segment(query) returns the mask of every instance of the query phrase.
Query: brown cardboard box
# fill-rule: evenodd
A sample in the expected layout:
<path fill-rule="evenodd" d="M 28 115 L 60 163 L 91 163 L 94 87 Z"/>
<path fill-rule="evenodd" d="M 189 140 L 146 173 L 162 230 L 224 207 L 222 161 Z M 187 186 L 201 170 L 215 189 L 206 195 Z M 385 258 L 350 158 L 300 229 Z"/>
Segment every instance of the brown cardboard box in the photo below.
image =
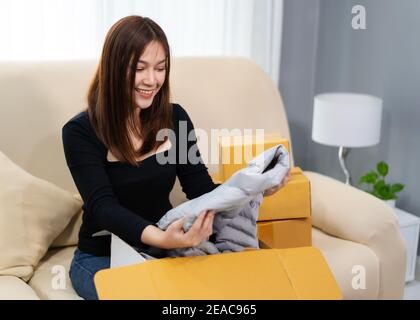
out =
<path fill-rule="evenodd" d="M 311 246 L 311 201 L 310 182 L 299 167 L 293 167 L 291 170 L 291 178 L 288 183 L 272 196 L 265 197 L 259 210 L 258 225 L 258 237 L 263 247 L 270 248 L 286 248 L 306 246 Z M 252 149 L 252 157 L 257 156 L 257 143 L 255 137 L 238 139 L 237 137 L 232 136 L 220 141 L 220 160 L 219 175 L 213 176 L 214 182 L 222 183 L 238 170 L 244 168 L 246 164 L 245 153 L 244 148 Z M 289 151 L 289 142 L 276 133 L 265 136 L 264 142 L 259 144 L 258 149 L 266 150 L 276 145 L 283 144 Z M 234 163 L 234 154 L 241 150 L 243 157 L 241 158 L 242 164 Z"/>
<path fill-rule="evenodd" d="M 288 184 L 273 195 L 269 197 L 265 197 L 259 212 L 259 221 L 263 221 L 281 219 L 289 219 L 310 217 L 310 188 L 309 181 L 304 175 L 302 171 L 298 166 L 291 169 L 291 179 Z M 215 179 L 218 183 L 225 181 L 235 173 L 236 171 L 246 167 L 248 161 L 259 154 L 261 152 L 279 144 L 284 145 L 286 149 L 290 151 L 289 141 L 275 133 L 266 134 L 263 141 L 257 141 L 255 136 L 250 137 L 244 136 L 230 136 L 220 139 L 219 146 L 220 152 L 219 173 Z"/>
<path fill-rule="evenodd" d="M 287 219 L 271 221 L 257 222 L 257 235 L 260 242 L 260 248 L 289 248 L 307 246 L 311 246 L 312 242 L 311 235 L 312 227 L 311 222 L 311 218 L 303 218 L 299 219 Z"/>
<path fill-rule="evenodd" d="M 311 203 L 310 184 L 308 179 L 299 167 L 295 167 L 291 169 L 291 178 L 289 182 L 277 192 L 273 195 L 265 197 L 259 211 L 258 221 L 266 221 L 282 219 L 286 219 L 307 218 L 311 216 Z"/>
<path fill-rule="evenodd" d="M 312 247 L 303 247 L 291 249 L 271 249 L 247 250 L 242 252 L 180 258 L 169 258 L 147 261 L 143 263 L 124 267 L 102 270 L 95 274 L 94 280 L 100 299 L 145 299 L 149 300 L 174 299 L 189 299 L 193 300 L 216 299 L 251 299 L 255 300 L 266 299 L 343 299 L 340 290 L 329 268 L 320 251 Z"/>

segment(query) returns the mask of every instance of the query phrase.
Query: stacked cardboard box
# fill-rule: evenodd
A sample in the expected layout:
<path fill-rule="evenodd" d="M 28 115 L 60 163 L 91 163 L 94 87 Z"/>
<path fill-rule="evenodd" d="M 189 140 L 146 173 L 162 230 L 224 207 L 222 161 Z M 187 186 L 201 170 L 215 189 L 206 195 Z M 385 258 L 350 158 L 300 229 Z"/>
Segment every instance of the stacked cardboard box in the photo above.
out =
<path fill-rule="evenodd" d="M 286 248 L 306 246 L 311 246 L 311 198 L 309 181 L 298 166 L 291 168 L 291 179 L 286 185 L 273 195 L 265 197 L 259 212 L 258 225 L 258 235 L 262 248 Z M 288 141 L 277 134 L 267 134 L 264 138 L 258 140 L 255 136 L 249 137 L 234 136 L 224 137 L 219 142 L 219 153 L 220 159 L 218 176 L 214 179 L 220 182 L 226 181 L 233 174 L 238 170 L 246 167 L 248 161 L 261 152 L 281 143 L 290 153 L 290 146 Z"/>

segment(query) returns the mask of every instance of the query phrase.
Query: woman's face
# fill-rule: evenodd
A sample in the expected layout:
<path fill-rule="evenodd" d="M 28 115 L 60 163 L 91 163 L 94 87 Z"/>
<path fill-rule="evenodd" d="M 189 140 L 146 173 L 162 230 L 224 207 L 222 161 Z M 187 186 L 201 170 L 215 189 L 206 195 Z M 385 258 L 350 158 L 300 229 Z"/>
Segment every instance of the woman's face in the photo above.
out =
<path fill-rule="evenodd" d="M 166 57 L 165 52 L 161 44 L 156 41 L 152 41 L 145 49 L 143 53 L 140 57 L 137 66 L 134 84 L 134 89 L 133 91 L 135 104 L 141 109 L 145 109 L 151 106 L 154 98 L 164 83 L 166 74 Z"/>

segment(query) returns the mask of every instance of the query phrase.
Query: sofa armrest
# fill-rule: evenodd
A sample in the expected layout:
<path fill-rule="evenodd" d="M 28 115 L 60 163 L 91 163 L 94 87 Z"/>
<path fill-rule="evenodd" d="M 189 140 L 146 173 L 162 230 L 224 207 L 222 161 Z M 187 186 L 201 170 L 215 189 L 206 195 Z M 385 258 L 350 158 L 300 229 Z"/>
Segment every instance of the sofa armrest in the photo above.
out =
<path fill-rule="evenodd" d="M 0 300 L 40 300 L 39 296 L 35 292 L 29 285 L 19 278 L 14 276 L 0 276 Z"/>
<path fill-rule="evenodd" d="M 401 236 L 398 221 L 394 212 L 386 203 L 372 196 L 365 192 L 323 175 L 305 170 L 304 174 L 310 179 L 311 189 L 312 225 L 335 237 L 366 245 L 376 254 L 380 262 L 380 279 L 379 299 L 402 299 L 404 291 L 406 264 L 406 251 L 404 241 Z"/>

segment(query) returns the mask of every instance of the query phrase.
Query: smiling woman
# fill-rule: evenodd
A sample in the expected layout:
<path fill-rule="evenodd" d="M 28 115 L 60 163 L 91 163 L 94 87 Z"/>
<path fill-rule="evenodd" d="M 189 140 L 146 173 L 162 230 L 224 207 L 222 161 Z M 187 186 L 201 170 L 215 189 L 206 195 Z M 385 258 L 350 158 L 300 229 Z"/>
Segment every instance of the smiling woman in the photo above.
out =
<path fill-rule="evenodd" d="M 120 20 L 112 26 L 106 37 L 101 58 L 87 95 L 88 108 L 73 118 L 63 127 L 63 143 L 66 160 L 74 181 L 84 201 L 83 222 L 80 229 L 78 246 L 71 264 L 70 277 L 73 287 L 80 296 L 87 299 L 98 299 L 93 280 L 95 273 L 110 266 L 110 235 L 94 236 L 104 230 L 111 232 L 132 246 L 156 258 L 167 257 L 167 249 L 191 247 L 208 238 L 212 233 L 214 211 L 203 211 L 188 232 L 183 232 L 183 219 L 175 221 L 164 231 L 155 226 L 158 220 L 172 208 L 169 197 L 177 176 L 188 199 L 192 199 L 211 191 L 216 187 L 202 161 L 181 163 L 179 151 L 172 147 L 171 138 L 165 140 L 157 139 L 159 131 L 172 129 L 177 134 L 181 122 L 187 125 L 187 131 L 191 132 L 194 128 L 189 116 L 181 106 L 169 101 L 169 84 L 170 62 L 169 46 L 163 30 L 151 19 L 138 16 L 129 16 Z M 170 148 L 175 149 L 175 161 L 163 165 L 153 156 Z M 187 140 L 187 149 L 196 148 L 197 139 Z M 184 138 L 176 134 L 174 142 L 175 147 Z"/>

